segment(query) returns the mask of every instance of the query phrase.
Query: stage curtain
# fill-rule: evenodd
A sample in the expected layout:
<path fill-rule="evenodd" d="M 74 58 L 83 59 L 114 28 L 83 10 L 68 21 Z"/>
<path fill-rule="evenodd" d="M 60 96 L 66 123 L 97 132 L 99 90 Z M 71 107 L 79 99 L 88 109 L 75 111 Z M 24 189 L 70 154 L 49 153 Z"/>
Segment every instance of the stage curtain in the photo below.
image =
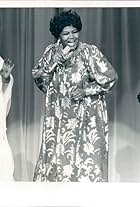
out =
<path fill-rule="evenodd" d="M 140 19 L 140 8 L 75 8 L 81 17 L 83 25 L 81 33 L 81 41 L 91 44 L 95 44 L 109 60 L 116 70 L 119 78 L 116 85 L 107 97 L 107 101 L 110 133 L 109 134 L 109 180 L 112 182 L 136 182 L 140 181 L 140 138 L 140 105 L 137 100 L 136 96 L 140 89 L 140 74 L 139 70 L 140 66 L 140 29 L 139 25 Z M 34 169 L 38 158 L 41 141 L 41 135 L 44 110 L 44 96 L 35 85 L 32 78 L 31 70 L 41 56 L 46 46 L 55 41 L 49 31 L 49 22 L 51 17 L 55 14 L 66 8 L 0 8 L 0 40 L 1 56 L 10 58 L 15 63 L 15 67 L 13 71 L 14 83 L 11 109 L 7 121 L 7 127 L 8 139 L 14 156 L 15 166 L 14 176 L 16 181 L 32 181 Z"/>

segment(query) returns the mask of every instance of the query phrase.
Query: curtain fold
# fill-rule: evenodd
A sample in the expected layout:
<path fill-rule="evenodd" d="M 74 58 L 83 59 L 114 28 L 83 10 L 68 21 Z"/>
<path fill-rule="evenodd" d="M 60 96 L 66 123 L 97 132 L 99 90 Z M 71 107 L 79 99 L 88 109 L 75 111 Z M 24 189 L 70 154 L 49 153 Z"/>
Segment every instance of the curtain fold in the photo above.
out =
<path fill-rule="evenodd" d="M 133 181 L 139 182 L 140 166 L 140 154 L 139 150 L 140 144 L 140 129 L 139 125 L 140 121 L 140 106 L 136 98 L 136 96 L 140 89 L 140 74 L 139 70 L 140 64 L 140 29 L 139 25 L 140 17 L 140 8 L 72 8 L 78 12 L 82 19 L 83 27 L 81 34 L 81 41 L 96 45 L 104 54 L 112 64 L 118 73 L 119 79 L 117 84 L 113 90 L 107 97 L 110 133 L 109 136 L 110 140 L 109 153 L 109 173 L 110 181 L 128 182 Z M 39 153 L 41 141 L 42 124 L 44 109 L 44 96 L 35 85 L 32 78 L 31 69 L 37 62 L 41 56 L 46 46 L 55 41 L 49 31 L 49 23 L 50 19 L 54 14 L 58 13 L 63 9 L 70 9 L 68 8 L 0 8 L 0 40 L 1 56 L 10 58 L 15 63 L 15 67 L 13 71 L 14 83 L 12 101 L 12 105 L 7 122 L 8 134 L 8 139 L 14 155 L 15 165 L 15 171 L 14 176 L 17 181 L 32 181 L 35 166 Z"/>

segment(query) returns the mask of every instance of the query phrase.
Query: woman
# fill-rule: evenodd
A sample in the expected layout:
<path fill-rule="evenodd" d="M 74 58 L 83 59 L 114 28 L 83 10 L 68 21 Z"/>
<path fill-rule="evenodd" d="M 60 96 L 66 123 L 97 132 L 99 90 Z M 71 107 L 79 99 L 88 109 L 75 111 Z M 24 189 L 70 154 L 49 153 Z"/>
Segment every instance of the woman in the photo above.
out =
<path fill-rule="evenodd" d="M 48 46 L 45 51 L 37 66 L 33 69 L 32 73 L 36 84 L 45 94 L 46 98 L 45 107 L 45 113 L 42 137 L 42 141 L 39 158 L 36 167 L 33 180 L 36 181 L 81 181 L 102 182 L 108 180 L 107 171 L 107 163 L 108 157 L 107 153 L 108 143 L 108 124 L 106 104 L 104 94 L 111 90 L 117 79 L 117 74 L 110 64 L 96 46 L 80 42 L 79 37 L 82 26 L 81 20 L 78 14 L 71 11 L 64 11 L 53 18 L 50 22 L 50 30 L 52 34 L 57 39 L 56 43 Z"/>
<path fill-rule="evenodd" d="M 6 130 L 6 118 L 9 112 L 11 103 L 11 97 L 13 82 L 13 78 L 11 74 L 11 72 L 14 66 L 9 59 L 6 61 L 5 62 L 1 56 L 0 58 L 0 169 L 0 181 L 12 181 L 14 180 L 13 176 L 14 168 L 14 163 L 12 153 L 7 139 Z"/>

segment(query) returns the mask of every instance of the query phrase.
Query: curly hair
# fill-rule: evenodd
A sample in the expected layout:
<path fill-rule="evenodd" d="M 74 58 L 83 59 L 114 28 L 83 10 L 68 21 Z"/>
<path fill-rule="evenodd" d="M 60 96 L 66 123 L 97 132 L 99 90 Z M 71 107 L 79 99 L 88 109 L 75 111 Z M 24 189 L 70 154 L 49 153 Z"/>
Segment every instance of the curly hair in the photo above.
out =
<path fill-rule="evenodd" d="M 78 31 L 81 31 L 82 27 L 82 24 L 80 16 L 74 11 L 70 10 L 66 11 L 63 11 L 59 14 L 53 17 L 50 21 L 50 29 L 49 29 L 52 35 L 57 39 L 58 39 L 61 32 L 62 32 L 63 28 L 67 26 L 71 26 L 75 27 Z"/>

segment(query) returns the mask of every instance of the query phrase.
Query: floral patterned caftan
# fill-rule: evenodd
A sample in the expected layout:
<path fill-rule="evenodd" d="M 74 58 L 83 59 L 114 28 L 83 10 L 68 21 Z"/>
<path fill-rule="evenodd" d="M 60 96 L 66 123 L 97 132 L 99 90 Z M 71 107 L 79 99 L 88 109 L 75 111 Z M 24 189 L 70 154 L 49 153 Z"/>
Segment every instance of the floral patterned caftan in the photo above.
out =
<path fill-rule="evenodd" d="M 47 47 L 42 58 L 40 59 L 39 63 L 32 71 L 33 76 L 36 84 L 45 94 L 46 98 L 45 107 L 45 113 L 42 136 L 42 142 L 39 157 L 36 165 L 33 181 L 60 182 L 83 182 L 81 181 L 99 182 L 108 181 L 107 163 L 108 159 L 108 121 L 105 97 L 105 93 L 109 91 L 114 85 L 117 79 L 117 74 L 111 65 L 96 46 L 80 42 L 80 46 L 66 62 L 58 65 L 54 73 L 49 72 L 51 60 L 58 48 L 57 44 L 53 44 Z M 80 100 L 71 100 L 71 91 L 76 88 L 82 88 L 86 91 L 87 96 Z"/>

